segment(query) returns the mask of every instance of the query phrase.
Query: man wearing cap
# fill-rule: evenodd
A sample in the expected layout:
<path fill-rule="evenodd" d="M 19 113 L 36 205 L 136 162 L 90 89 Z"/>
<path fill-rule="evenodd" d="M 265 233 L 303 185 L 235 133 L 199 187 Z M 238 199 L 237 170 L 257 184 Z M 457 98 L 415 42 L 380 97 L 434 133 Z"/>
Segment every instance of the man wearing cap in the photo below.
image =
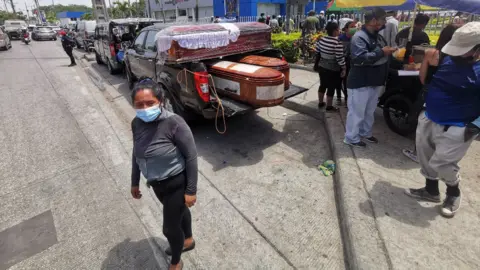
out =
<path fill-rule="evenodd" d="M 399 22 L 396 18 L 396 12 L 394 11 L 387 11 L 387 15 L 385 29 L 381 31 L 380 30 L 380 35 L 382 35 L 385 39 L 387 43 L 387 46 L 393 47 L 397 47 L 397 43 L 396 45 L 395 39 L 398 33 L 398 30 Z"/>
<path fill-rule="evenodd" d="M 441 214 L 446 217 L 453 217 L 460 206 L 461 196 L 459 185 L 460 180 L 458 163 L 465 155 L 473 140 L 478 137 L 480 122 L 480 22 L 471 22 L 458 29 L 454 34 L 450 42 L 443 47 L 439 67 L 428 87 L 428 91 L 426 95 L 426 110 L 420 114 L 416 134 L 417 155 L 421 166 L 421 173 L 427 178 L 425 187 L 418 189 L 409 189 L 405 191 L 407 195 L 422 200 L 437 202 L 441 202 L 438 184 L 438 180 L 442 180 L 447 186 L 445 199 L 441 208 Z"/>
<path fill-rule="evenodd" d="M 325 29 L 326 23 L 325 13 L 322 9 L 322 12 L 321 10 L 318 18 L 319 20 L 320 31 L 323 31 Z"/>
<path fill-rule="evenodd" d="M 365 13 L 365 23 L 360 31 L 357 31 L 351 40 L 350 49 L 351 68 L 347 79 L 348 105 L 348 110 L 344 143 L 356 147 L 365 147 L 366 145 L 361 138 L 372 143 L 378 143 L 378 141 L 372 134 L 372 129 L 374 121 L 374 113 L 377 106 L 379 93 L 385 84 L 388 70 L 388 58 L 396 49 L 387 46 L 383 37 L 379 35 L 379 31 L 384 28 L 386 21 L 386 12 L 380 8 L 375 8 Z"/>

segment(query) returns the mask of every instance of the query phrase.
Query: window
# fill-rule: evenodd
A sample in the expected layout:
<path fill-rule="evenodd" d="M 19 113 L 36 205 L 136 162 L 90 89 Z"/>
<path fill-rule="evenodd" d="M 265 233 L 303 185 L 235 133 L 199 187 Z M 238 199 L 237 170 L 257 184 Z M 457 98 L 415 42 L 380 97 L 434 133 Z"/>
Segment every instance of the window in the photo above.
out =
<path fill-rule="evenodd" d="M 183 16 L 187 16 L 187 10 L 185 9 L 178 9 L 178 16 L 181 16 L 179 17 Z"/>
<path fill-rule="evenodd" d="M 155 38 L 157 32 L 155 31 L 148 31 L 148 34 L 145 43 L 145 48 L 148 50 L 155 52 L 156 49 Z"/>
<path fill-rule="evenodd" d="M 134 42 L 134 46 L 135 50 L 143 50 L 144 48 L 144 43 L 145 37 L 147 32 L 145 31 L 143 32 L 141 32 Z"/>

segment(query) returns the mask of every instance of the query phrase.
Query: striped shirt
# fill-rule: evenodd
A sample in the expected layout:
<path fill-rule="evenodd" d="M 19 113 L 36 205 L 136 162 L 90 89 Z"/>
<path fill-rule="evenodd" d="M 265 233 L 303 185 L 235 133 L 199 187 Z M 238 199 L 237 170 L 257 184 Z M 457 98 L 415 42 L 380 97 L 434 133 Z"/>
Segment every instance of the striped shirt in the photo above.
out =
<path fill-rule="evenodd" d="M 329 36 L 325 36 L 320 39 L 317 43 L 315 49 L 318 54 L 319 51 L 321 55 L 321 59 L 324 59 L 328 60 L 332 59 L 336 59 L 336 63 L 341 67 L 345 67 L 345 59 L 343 47 L 342 42 L 336 37 Z"/>

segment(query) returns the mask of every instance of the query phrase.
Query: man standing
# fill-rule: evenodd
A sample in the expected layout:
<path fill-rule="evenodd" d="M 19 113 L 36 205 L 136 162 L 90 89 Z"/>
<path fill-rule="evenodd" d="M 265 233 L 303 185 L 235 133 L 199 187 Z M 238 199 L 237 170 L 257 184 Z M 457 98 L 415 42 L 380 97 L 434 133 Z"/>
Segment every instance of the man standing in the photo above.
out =
<path fill-rule="evenodd" d="M 387 14 L 385 29 L 381 31 L 380 32 L 380 33 L 385 39 L 387 43 L 387 46 L 393 47 L 397 47 L 397 43 L 395 41 L 398 31 L 399 22 L 396 18 L 396 12 L 394 11 L 388 11 Z"/>
<path fill-rule="evenodd" d="M 356 147 L 364 147 L 367 145 L 361 140 L 362 136 L 367 141 L 373 143 L 378 143 L 378 141 L 372 134 L 372 128 L 374 121 L 374 114 L 378 101 L 378 94 L 383 87 L 386 81 L 388 70 L 388 57 L 397 49 L 386 46 L 385 41 L 378 33 L 384 26 L 386 22 L 386 14 L 384 10 L 380 8 L 375 8 L 365 13 L 365 23 L 360 31 L 356 32 L 351 41 L 350 55 L 351 59 L 351 68 L 347 80 L 348 104 L 348 110 L 344 143 Z"/>
<path fill-rule="evenodd" d="M 428 35 L 424 31 L 424 30 L 428 23 L 430 18 L 424 14 L 418 14 L 415 19 L 414 24 L 414 28 L 412 34 L 411 45 L 414 46 L 425 44 L 430 44 L 430 40 Z M 400 46 L 402 45 L 405 46 L 407 45 L 408 37 L 409 37 L 410 27 L 407 27 L 400 31 L 397 35 L 395 39 L 395 43 Z"/>
<path fill-rule="evenodd" d="M 72 63 L 68 66 L 71 67 L 76 65 L 75 59 L 73 55 L 73 51 L 74 39 L 69 36 L 71 32 L 67 34 L 65 32 L 61 32 L 61 43 L 63 48 L 69 57 L 70 57 L 71 62 Z"/>
<path fill-rule="evenodd" d="M 326 23 L 325 13 L 322 9 L 322 12 L 321 10 L 318 18 L 319 20 L 320 31 L 323 31 L 325 29 Z"/>
<path fill-rule="evenodd" d="M 262 23 L 266 23 L 265 13 L 261 13 L 260 15 L 260 19 L 259 17 L 258 22 Z"/>
<path fill-rule="evenodd" d="M 426 98 L 426 111 L 420 114 L 416 134 L 417 155 L 421 166 L 421 173 L 426 179 L 425 187 L 418 189 L 409 189 L 405 191 L 407 195 L 422 200 L 437 202 L 441 202 L 438 184 L 438 180 L 444 181 L 447 187 L 446 196 L 441 209 L 441 214 L 446 217 L 453 217 L 460 206 L 461 196 L 459 185 L 460 180 L 458 163 L 464 157 L 472 142 L 479 135 L 480 97 L 480 22 L 471 22 L 458 29 L 453 35 L 451 41 L 444 46 L 442 51 L 445 55 L 439 64 L 438 69 L 428 87 Z"/>
<path fill-rule="evenodd" d="M 319 19 L 315 16 L 315 11 L 311 10 L 313 11 L 309 11 L 308 16 L 302 24 L 302 36 L 306 36 L 311 34 L 315 34 L 320 31 L 321 31 Z"/>

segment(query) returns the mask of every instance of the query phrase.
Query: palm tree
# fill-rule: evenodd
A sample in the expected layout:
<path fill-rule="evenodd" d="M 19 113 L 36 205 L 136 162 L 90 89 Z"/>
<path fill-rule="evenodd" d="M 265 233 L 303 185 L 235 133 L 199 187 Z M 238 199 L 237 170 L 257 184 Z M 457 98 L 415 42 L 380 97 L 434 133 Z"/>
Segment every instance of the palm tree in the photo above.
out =
<path fill-rule="evenodd" d="M 122 15 L 123 19 L 124 18 L 128 17 L 128 13 L 131 17 L 131 8 L 129 3 L 127 2 L 121 2 L 117 1 L 113 3 L 116 5 L 116 9 L 118 9 Z"/>
<path fill-rule="evenodd" d="M 131 4 L 131 6 L 132 12 L 134 17 L 144 17 L 145 15 L 146 4 L 145 0 L 139 0 Z"/>

